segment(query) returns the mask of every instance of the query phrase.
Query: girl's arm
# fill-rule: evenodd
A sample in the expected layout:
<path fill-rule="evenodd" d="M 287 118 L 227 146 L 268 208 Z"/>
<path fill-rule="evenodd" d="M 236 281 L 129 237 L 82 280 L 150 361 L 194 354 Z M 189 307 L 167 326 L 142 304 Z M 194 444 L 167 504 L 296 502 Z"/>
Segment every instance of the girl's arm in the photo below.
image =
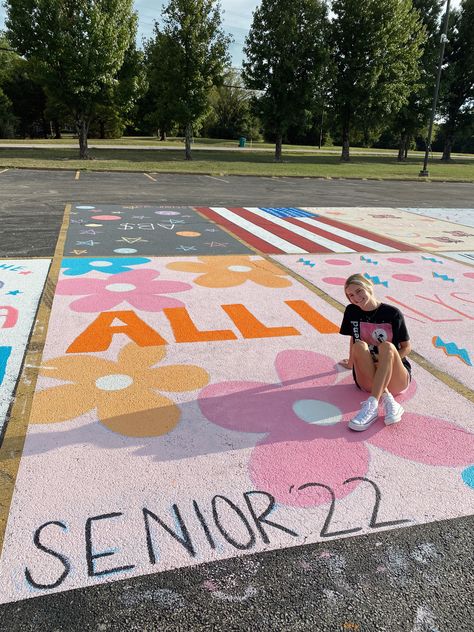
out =
<path fill-rule="evenodd" d="M 352 354 L 353 339 L 351 335 L 350 339 L 349 356 L 349 358 L 341 360 L 338 364 L 342 366 L 347 369 L 353 369 Z"/>
<path fill-rule="evenodd" d="M 411 351 L 412 349 L 410 341 L 408 340 L 409 341 L 400 342 L 400 345 L 399 354 L 402 359 L 408 355 Z"/>

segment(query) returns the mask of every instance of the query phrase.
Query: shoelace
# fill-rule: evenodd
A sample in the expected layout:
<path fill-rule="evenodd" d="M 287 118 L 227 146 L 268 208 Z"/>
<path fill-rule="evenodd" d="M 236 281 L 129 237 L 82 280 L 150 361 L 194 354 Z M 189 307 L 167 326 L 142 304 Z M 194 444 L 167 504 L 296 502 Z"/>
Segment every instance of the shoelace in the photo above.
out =
<path fill-rule="evenodd" d="M 362 408 L 360 412 L 360 414 L 364 415 L 370 410 L 375 408 L 375 407 L 368 399 L 361 402 Z"/>
<path fill-rule="evenodd" d="M 384 400 L 384 404 L 385 412 L 389 415 L 394 414 L 397 408 L 397 404 L 395 400 L 390 398 L 385 398 Z"/>

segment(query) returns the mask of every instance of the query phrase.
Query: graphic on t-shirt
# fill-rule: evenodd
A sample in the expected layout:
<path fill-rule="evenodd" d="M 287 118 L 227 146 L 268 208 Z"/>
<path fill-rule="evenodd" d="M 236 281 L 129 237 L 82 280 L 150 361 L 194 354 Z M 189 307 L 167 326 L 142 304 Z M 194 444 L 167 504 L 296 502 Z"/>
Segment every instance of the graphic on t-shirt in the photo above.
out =
<path fill-rule="evenodd" d="M 360 322 L 360 339 L 370 345 L 377 345 L 385 341 L 392 342 L 393 336 L 392 325 L 389 323 L 374 323 Z"/>

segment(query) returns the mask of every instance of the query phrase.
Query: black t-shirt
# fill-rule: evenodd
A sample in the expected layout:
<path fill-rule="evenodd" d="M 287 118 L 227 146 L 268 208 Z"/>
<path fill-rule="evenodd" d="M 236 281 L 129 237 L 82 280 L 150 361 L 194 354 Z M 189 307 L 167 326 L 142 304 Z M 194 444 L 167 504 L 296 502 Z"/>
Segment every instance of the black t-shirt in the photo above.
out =
<path fill-rule="evenodd" d="M 370 311 L 365 311 L 356 305 L 350 304 L 346 307 L 340 329 L 340 333 L 344 335 L 351 335 L 354 341 L 361 340 L 368 344 L 371 353 L 376 354 L 378 353 L 377 345 L 386 341 L 391 342 L 399 350 L 401 347 L 400 343 L 410 340 L 403 315 L 397 307 L 382 303 L 374 310 Z M 402 358 L 402 362 L 407 369 L 411 372 L 411 366 L 409 362 L 406 358 Z"/>

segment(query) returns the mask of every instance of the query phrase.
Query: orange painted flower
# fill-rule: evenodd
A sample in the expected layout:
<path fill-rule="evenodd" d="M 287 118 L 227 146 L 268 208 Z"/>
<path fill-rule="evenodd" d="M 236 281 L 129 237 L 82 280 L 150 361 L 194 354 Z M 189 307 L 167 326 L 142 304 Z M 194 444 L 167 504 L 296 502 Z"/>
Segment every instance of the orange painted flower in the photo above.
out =
<path fill-rule="evenodd" d="M 75 418 L 96 408 L 99 421 L 109 429 L 120 434 L 132 437 L 159 436 L 170 432 L 177 424 L 181 415 L 180 409 L 172 400 L 156 391 L 183 392 L 199 389 L 208 383 L 209 375 L 204 369 L 191 365 L 169 365 L 152 368 L 166 357 L 165 347 L 140 347 L 131 342 L 121 349 L 116 362 L 92 356 L 65 356 L 52 359 L 42 366 L 39 374 L 70 383 L 44 389 L 35 394 L 30 421 L 35 424 L 58 423 Z"/>
<path fill-rule="evenodd" d="M 234 287 L 250 281 L 262 286 L 274 288 L 288 287 L 293 283 L 287 278 L 281 278 L 287 276 L 285 272 L 275 265 L 263 258 L 253 259 L 245 255 L 236 255 L 232 256 L 217 256 L 209 257 L 205 256 L 199 257 L 199 262 L 189 262 L 185 261 L 168 264 L 167 268 L 179 271 L 196 273 L 200 275 L 194 282 L 199 285 L 213 288 Z"/>

